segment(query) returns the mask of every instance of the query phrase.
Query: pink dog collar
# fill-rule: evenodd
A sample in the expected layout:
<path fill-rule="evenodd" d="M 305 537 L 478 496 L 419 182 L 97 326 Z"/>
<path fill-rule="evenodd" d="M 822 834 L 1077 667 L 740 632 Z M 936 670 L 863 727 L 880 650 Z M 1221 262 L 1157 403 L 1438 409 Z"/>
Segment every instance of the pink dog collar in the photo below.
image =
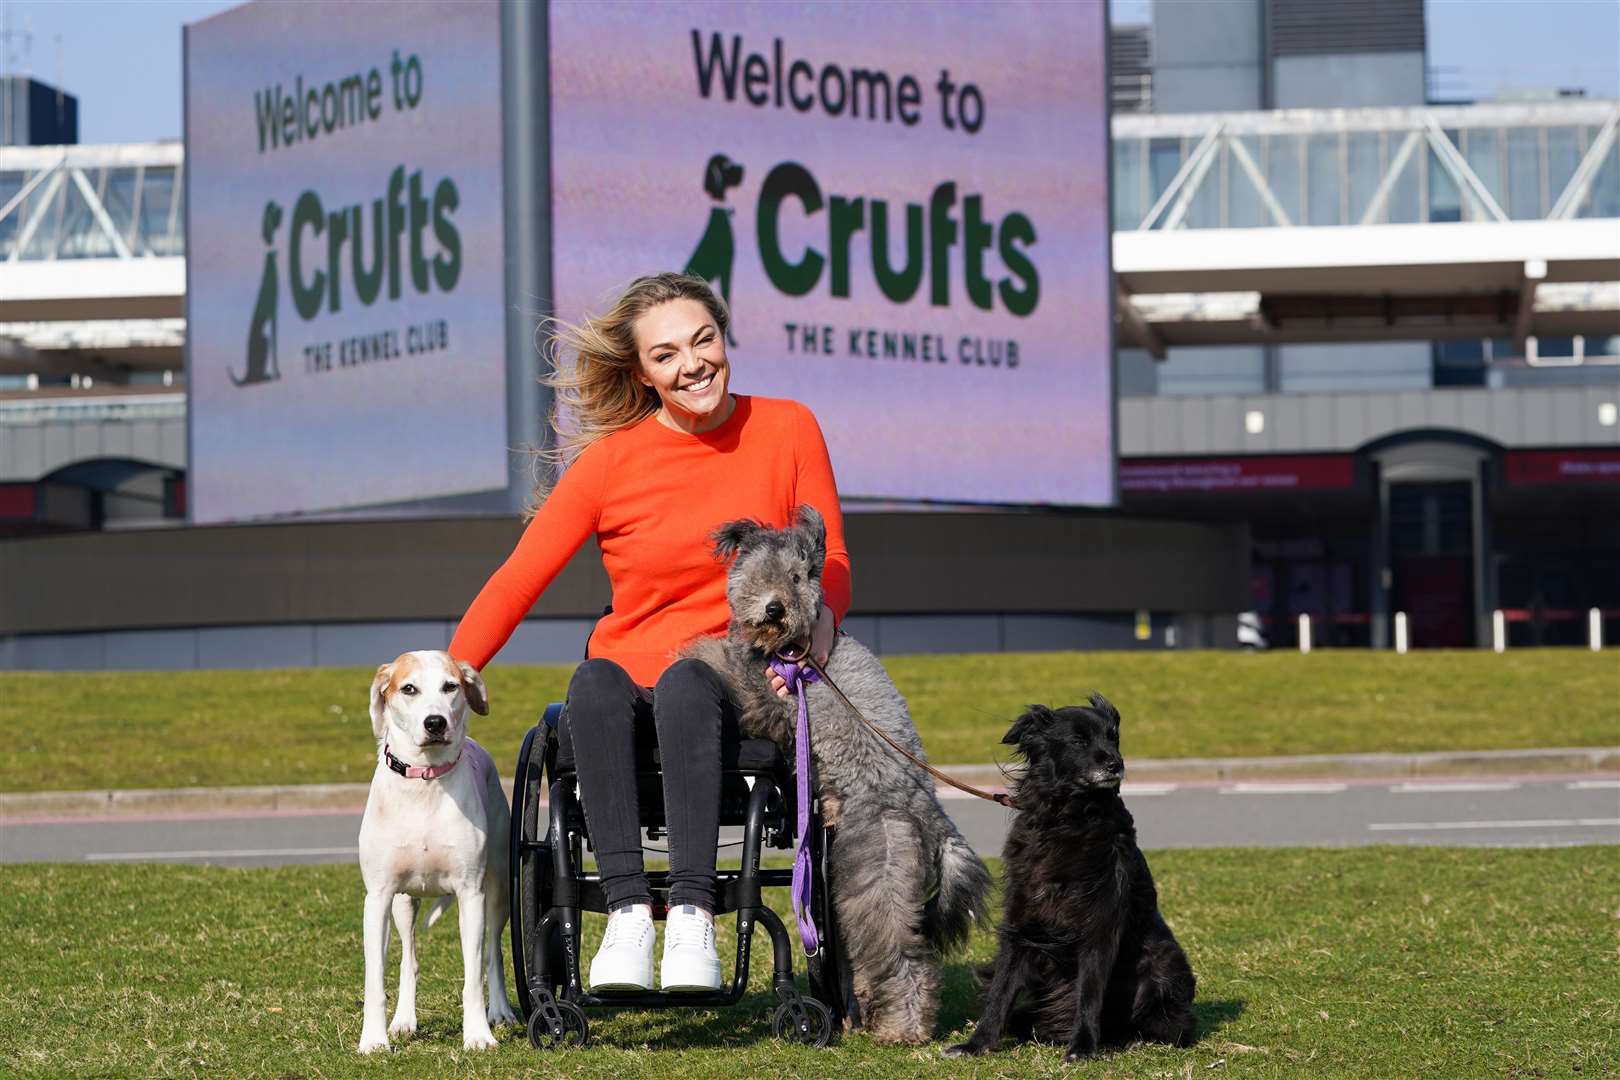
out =
<path fill-rule="evenodd" d="M 385 743 L 383 752 L 386 765 L 391 770 L 409 779 L 435 779 L 446 775 L 459 764 L 460 756 L 448 764 L 429 766 L 408 765 L 393 756 Z"/>

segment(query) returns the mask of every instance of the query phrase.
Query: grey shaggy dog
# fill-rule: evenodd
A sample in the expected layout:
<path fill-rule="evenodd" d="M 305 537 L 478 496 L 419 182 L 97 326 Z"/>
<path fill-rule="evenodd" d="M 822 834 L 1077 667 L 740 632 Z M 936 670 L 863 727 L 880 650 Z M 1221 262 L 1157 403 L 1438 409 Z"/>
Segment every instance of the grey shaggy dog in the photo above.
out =
<path fill-rule="evenodd" d="M 931 778 L 861 725 L 823 681 L 807 684 L 812 756 L 825 814 L 838 829 L 828 855 L 833 907 L 850 970 L 860 1026 L 882 1043 L 918 1043 L 930 1040 L 938 1009 L 942 956 L 964 945 L 973 926 L 984 919 L 991 876 L 940 806 Z M 821 602 L 826 527 L 814 507 L 800 506 L 793 527 L 777 530 L 746 519 L 722 525 L 713 535 L 717 557 L 733 559 L 726 584 L 731 617 L 726 638 L 701 639 L 683 651 L 720 671 L 738 705 L 741 729 L 750 736 L 770 738 L 791 755 L 795 738 L 796 697 L 778 698 L 769 688 L 765 667 L 781 647 L 805 648 Z M 873 654 L 856 640 L 840 632 L 826 666 L 827 674 L 862 713 L 920 760 L 925 756 L 905 701 Z"/>

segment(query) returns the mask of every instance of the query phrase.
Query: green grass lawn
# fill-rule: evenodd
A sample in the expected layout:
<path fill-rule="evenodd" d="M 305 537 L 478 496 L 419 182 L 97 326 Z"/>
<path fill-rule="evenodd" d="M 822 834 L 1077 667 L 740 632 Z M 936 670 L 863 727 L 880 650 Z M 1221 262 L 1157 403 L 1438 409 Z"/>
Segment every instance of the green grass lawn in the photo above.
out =
<path fill-rule="evenodd" d="M 1365 848 L 1339 851 L 1190 851 L 1153 854 L 1162 905 L 1197 971 L 1202 1038 L 1194 1048 L 1137 1047 L 1072 1069 L 1060 1065 L 1058 1047 L 1029 1047 L 974 1062 L 945 1062 L 937 1050 L 966 1033 L 977 1008 L 966 965 L 991 955 L 992 935 L 977 934 L 968 957 L 948 968 L 938 1044 L 912 1049 L 880 1048 L 857 1034 L 821 1051 L 778 1043 L 769 1036 L 765 935 L 755 937 L 753 992 L 734 1010 L 591 1013 L 593 1045 L 548 1056 L 532 1051 L 518 1028 L 500 1030 L 498 1050 L 469 1056 L 460 1049 L 459 951 L 452 918 L 424 936 L 418 1032 L 385 1057 L 357 1056 L 362 978 L 360 875 L 350 866 L 241 870 L 168 866 L 11 866 L 0 894 L 0 922 L 7 930 L 0 968 L 0 1071 L 9 1076 L 194 1076 L 262 1077 L 559 1075 L 589 1077 L 841 1076 L 1346 1077 L 1614 1076 L 1620 1039 L 1620 961 L 1616 952 L 1620 866 L 1613 849 L 1495 850 Z M 590 918 L 587 949 L 593 951 L 601 920 Z"/>
<path fill-rule="evenodd" d="M 1000 739 L 1024 705 L 1074 703 L 1096 688 L 1123 710 L 1125 751 L 1135 758 L 1620 745 L 1620 656 L 1582 650 L 1392 653 L 1322 650 L 1309 655 L 1222 652 L 994 654 L 892 657 L 884 661 L 907 697 L 931 758 L 942 763 L 979 763 L 1004 757 Z M 0 791 L 336 782 L 368 780 L 374 752 L 366 703 L 372 669 L 41 674 L 0 672 L 0 724 L 12 735 L 0 750 Z M 475 718 L 472 731 L 509 773 L 522 736 L 545 703 L 562 697 L 572 666 L 495 666 L 487 672 L 493 715 Z"/>

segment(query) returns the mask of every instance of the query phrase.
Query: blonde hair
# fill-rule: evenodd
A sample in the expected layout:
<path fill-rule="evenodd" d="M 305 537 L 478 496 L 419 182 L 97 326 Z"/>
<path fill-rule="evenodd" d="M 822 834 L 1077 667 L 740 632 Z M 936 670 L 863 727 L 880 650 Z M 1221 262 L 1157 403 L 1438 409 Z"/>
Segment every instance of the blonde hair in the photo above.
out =
<path fill-rule="evenodd" d="M 532 517 L 548 494 L 557 474 L 597 439 L 636 424 L 658 411 L 660 400 L 655 390 L 639 381 L 640 364 L 633 324 L 648 310 L 673 300 L 688 299 L 702 303 L 724 337 L 731 317 L 724 302 L 701 277 L 669 272 L 637 278 L 627 286 L 604 314 L 585 317 L 577 326 L 553 319 L 542 324 L 542 352 L 550 371 L 539 380 L 554 392 L 550 422 L 555 438 L 551 446 L 535 450 L 536 481 L 526 517 Z"/>

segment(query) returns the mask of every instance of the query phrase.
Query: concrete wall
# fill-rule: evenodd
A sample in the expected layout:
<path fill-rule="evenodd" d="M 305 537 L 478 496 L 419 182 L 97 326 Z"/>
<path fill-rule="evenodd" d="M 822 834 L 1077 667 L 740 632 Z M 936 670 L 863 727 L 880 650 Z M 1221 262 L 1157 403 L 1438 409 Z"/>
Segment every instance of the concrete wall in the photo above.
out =
<path fill-rule="evenodd" d="M 1273 96 L 1275 108 L 1340 108 L 1420 105 L 1426 101 L 1425 54 L 1420 51 L 1368 52 L 1279 56 L 1273 62 Z"/>
<path fill-rule="evenodd" d="M 1153 112 L 1170 113 L 1252 110 L 1262 108 L 1262 83 L 1261 0 L 1201 0 L 1195 3 L 1155 3 L 1153 10 Z"/>
<path fill-rule="evenodd" d="M 1511 447 L 1620 446 L 1620 426 L 1603 426 L 1599 421 L 1599 405 L 1620 400 L 1620 387 L 1576 387 L 1424 391 L 1122 398 L 1119 405 L 1120 453 L 1126 456 L 1351 451 L 1374 439 L 1399 432 L 1431 428 L 1469 432 Z M 1244 419 L 1250 409 L 1265 413 L 1265 430 L 1257 435 L 1246 434 Z"/>
<path fill-rule="evenodd" d="M 411 649 L 447 647 L 455 628 L 454 620 L 120 631 L 0 637 L 0 670 L 71 671 L 307 668 L 312 667 L 370 667 Z M 1063 651 L 1233 647 L 1236 621 L 1230 615 L 1153 615 L 1148 638 L 1137 638 L 1135 615 L 1013 614 L 851 615 L 844 629 L 879 654 Z M 574 663 L 580 659 L 594 621 L 586 619 L 526 619 L 492 662 L 498 664 Z"/>
<path fill-rule="evenodd" d="M 408 648 L 443 647 L 468 603 L 514 545 L 521 528 L 515 520 L 486 518 L 120 531 L 0 542 L 0 665 L 27 669 L 374 664 Z M 891 652 L 1050 647 L 1125 647 L 1133 642 L 1131 619 L 1137 609 L 1206 618 L 1247 606 L 1248 536 L 1246 526 L 1151 520 L 1104 513 L 862 513 L 845 518 L 855 572 L 855 604 L 850 624 L 875 646 Z M 511 662 L 574 659 L 611 594 L 596 551 L 587 547 L 564 569 L 501 656 Z"/>

